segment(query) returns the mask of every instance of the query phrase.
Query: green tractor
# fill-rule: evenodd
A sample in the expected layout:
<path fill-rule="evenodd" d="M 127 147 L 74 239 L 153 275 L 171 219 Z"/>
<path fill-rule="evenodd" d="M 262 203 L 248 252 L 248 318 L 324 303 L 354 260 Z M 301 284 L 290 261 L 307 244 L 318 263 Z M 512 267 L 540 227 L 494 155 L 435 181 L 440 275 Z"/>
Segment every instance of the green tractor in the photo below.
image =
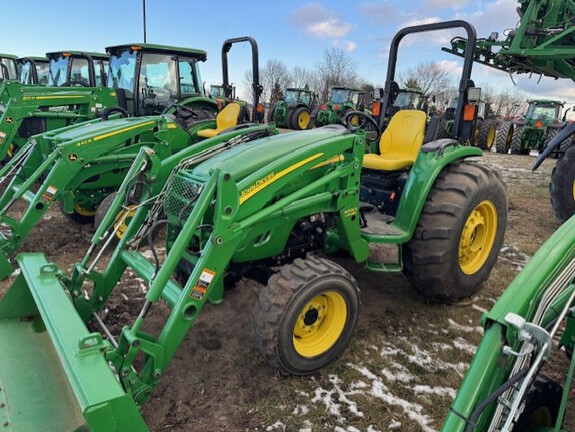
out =
<path fill-rule="evenodd" d="M 203 51 L 156 46 L 132 46 L 131 50 L 125 50 L 121 47 L 110 48 L 112 55 L 109 79 L 128 109 L 142 115 L 137 118 L 99 119 L 41 134 L 31 138 L 17 154 L 0 169 L 0 185 L 4 186 L 0 202 L 0 278 L 7 277 L 12 271 L 11 254 L 19 247 L 36 224 L 52 204 L 58 202 L 65 213 L 78 222 L 92 222 L 104 213 L 140 148 L 144 145 L 153 149 L 158 158 L 164 159 L 185 148 L 200 151 L 207 145 L 199 142 L 232 131 L 230 136 L 251 134 L 253 125 L 240 124 L 244 118 L 243 109 L 238 103 L 229 103 L 215 116 L 217 106 L 215 101 L 201 96 L 199 61 L 206 56 Z M 239 38 L 226 41 L 223 48 L 229 50 L 228 44 L 247 41 L 253 44 L 252 56 L 257 56 L 257 45 L 252 38 Z M 141 88 L 132 90 L 130 76 L 136 77 L 145 73 L 147 80 L 139 80 Z M 264 128 L 265 133 L 273 133 L 275 128 Z"/>
<path fill-rule="evenodd" d="M 575 218 L 571 218 L 541 247 L 509 286 L 491 310 L 482 316 L 484 334 L 443 426 L 442 432 L 503 431 L 564 432 L 573 430 L 571 421 L 567 421 L 566 414 L 570 411 L 575 365 L 575 256 Z M 541 154 L 536 163 L 535 170 L 547 155 Z M 567 363 L 564 372 L 556 367 L 562 363 Z M 559 145 L 563 140 L 556 138 L 552 144 Z M 545 366 L 553 362 L 551 368 Z M 567 353 L 568 363 L 564 360 Z"/>
<path fill-rule="evenodd" d="M 142 147 L 93 237 L 90 249 L 68 277 L 37 252 L 19 256 L 21 272 L 0 302 L 0 377 L 12 430 L 39 430 L 148 431 L 138 408 L 149 399 L 206 302 L 221 303 L 224 286 L 240 276 L 256 278 L 264 282 L 253 313 L 256 344 L 270 364 L 295 375 L 309 374 L 335 360 L 350 342 L 359 313 L 359 287 L 349 272 L 324 255 L 344 251 L 376 272 L 404 273 L 421 294 L 448 302 L 472 294 L 488 276 L 504 236 L 507 206 L 503 185 L 496 173 L 467 159 L 482 155 L 479 149 L 460 145 L 456 139 L 442 139 L 422 146 L 426 114 L 411 109 L 396 113 L 378 142 L 382 153 L 365 155 L 366 134 L 349 120 L 358 117 L 361 124 L 377 122 L 363 112 L 347 114 L 345 124 L 254 139 L 247 137 L 225 140 L 198 153 L 191 147 L 161 161 L 152 149 Z M 114 334 L 99 315 L 120 278 L 128 271 L 140 277 L 148 287 L 135 321 Z M 389 64 L 396 62 L 399 43 L 408 34 L 463 26 L 472 41 L 476 32 L 467 22 L 455 21 L 405 28 L 393 38 Z M 161 302 L 170 310 L 162 331 L 153 335 L 145 331 L 148 313 Z M 473 120 L 463 120 L 463 103 L 454 124 L 454 135 L 466 140 L 473 133 Z M 464 101 L 474 54 L 469 50 L 460 87 Z M 166 228 L 166 257 L 160 257 L 154 238 L 160 228 Z M 397 207 L 377 205 L 380 194 L 387 203 L 393 190 Z M 106 253 L 123 224 L 121 239 L 111 254 Z M 389 261 L 376 253 L 380 247 L 396 254 Z M 367 188 L 371 203 L 361 204 L 360 197 Z M 50 389 L 50 398 L 32 397 Z M 391 84 L 386 82 L 387 98 Z"/>
<path fill-rule="evenodd" d="M 511 154 L 526 155 L 532 150 L 540 151 L 544 149 L 550 142 L 566 124 L 566 115 L 568 110 L 562 115 L 562 110 L 564 102 L 553 100 L 529 100 L 526 114 L 519 118 L 511 121 L 507 121 L 502 124 L 497 143 L 497 153 L 506 153 L 510 150 Z M 568 139 L 564 144 L 565 147 L 571 143 Z"/>
<path fill-rule="evenodd" d="M 50 73 L 49 69 L 50 65 L 50 60 L 46 57 L 25 57 L 17 59 L 19 75 L 19 82 L 23 84 L 36 85 L 48 85 L 49 81 Z"/>
<path fill-rule="evenodd" d="M 106 85 L 108 67 L 108 63 L 110 58 L 109 54 L 77 51 L 59 51 L 45 54 L 49 60 L 49 81 L 47 85 L 61 87 L 72 86 L 95 87 Z"/>
<path fill-rule="evenodd" d="M 317 94 L 311 90 L 298 88 L 287 88 L 284 93 L 284 98 L 273 106 L 268 113 L 268 123 L 274 122 L 279 127 L 297 130 L 302 130 L 310 128 L 313 124 L 317 102 Z"/>
<path fill-rule="evenodd" d="M 345 87 L 332 87 L 330 95 L 330 100 L 321 106 L 317 113 L 315 121 L 315 127 L 323 126 L 331 124 L 342 124 L 344 116 L 351 111 L 364 111 L 365 107 L 364 100 L 365 93 L 361 90 L 355 88 Z"/>
<path fill-rule="evenodd" d="M 480 99 L 474 102 L 476 106 L 477 116 L 475 127 L 475 133 L 471 144 L 483 150 L 491 150 L 496 142 L 498 121 L 494 118 L 486 117 L 486 104 L 484 100 Z M 453 99 L 446 110 L 444 115 L 441 120 L 439 132 L 439 137 L 450 137 L 452 133 L 453 123 L 455 110 L 459 99 Z"/>

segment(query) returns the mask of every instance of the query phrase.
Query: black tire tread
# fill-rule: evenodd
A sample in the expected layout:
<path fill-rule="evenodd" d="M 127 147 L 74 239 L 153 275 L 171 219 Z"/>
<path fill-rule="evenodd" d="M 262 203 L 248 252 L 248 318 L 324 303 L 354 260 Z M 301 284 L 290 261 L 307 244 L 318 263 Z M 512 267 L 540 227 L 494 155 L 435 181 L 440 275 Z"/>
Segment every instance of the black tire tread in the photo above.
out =
<path fill-rule="evenodd" d="M 575 200 L 573 196 L 573 185 L 575 181 L 575 145 L 570 145 L 565 150 L 564 154 L 557 162 L 551 173 L 551 178 L 549 187 L 551 204 L 557 218 L 562 223 L 564 222 L 575 213 Z"/>
<path fill-rule="evenodd" d="M 253 332 L 256 344 L 266 361 L 273 367 L 285 373 L 293 373 L 293 371 L 287 371 L 280 362 L 276 348 L 278 343 L 278 329 L 283 312 L 294 296 L 302 286 L 308 284 L 319 277 L 326 275 L 335 274 L 348 279 L 356 288 L 359 295 L 359 288 L 355 279 L 343 268 L 337 264 L 324 258 L 311 255 L 304 259 L 298 258 L 290 264 L 282 266 L 279 272 L 271 276 L 266 287 L 260 291 L 254 310 L 253 323 Z"/>
<path fill-rule="evenodd" d="M 523 126 L 517 126 L 514 130 L 511 145 L 511 154 L 517 155 L 521 155 L 528 154 L 528 150 L 526 154 L 525 150 L 522 145 L 522 138 Z"/>
<path fill-rule="evenodd" d="M 478 143 L 478 147 L 483 150 L 490 150 L 493 146 L 495 142 L 496 136 L 494 134 L 494 140 L 489 146 L 488 140 L 490 131 L 492 127 L 496 128 L 497 124 L 496 119 L 485 119 L 482 123 L 479 133 Z"/>
<path fill-rule="evenodd" d="M 507 146 L 507 137 L 509 132 L 513 133 L 513 122 L 509 121 L 504 121 L 501 125 L 497 133 L 496 142 L 496 149 L 497 153 L 503 154 L 507 154 L 509 152 L 511 145 Z"/>
<path fill-rule="evenodd" d="M 437 178 L 435 184 L 429 193 L 416 228 L 412 238 L 403 248 L 404 274 L 410 283 L 420 294 L 438 301 L 453 302 L 470 295 L 487 279 L 494 264 L 503 241 L 507 217 L 507 202 L 504 185 L 498 173 L 482 165 L 471 162 L 460 161 L 451 164 L 444 168 Z M 498 225 L 497 234 L 490 254 L 482 269 L 471 275 L 463 275 L 459 267 L 458 255 L 460 232 L 453 238 L 458 222 L 477 189 L 483 194 L 490 193 L 502 208 L 498 208 L 495 202 L 498 213 Z M 467 219 L 466 214 L 463 221 Z"/>

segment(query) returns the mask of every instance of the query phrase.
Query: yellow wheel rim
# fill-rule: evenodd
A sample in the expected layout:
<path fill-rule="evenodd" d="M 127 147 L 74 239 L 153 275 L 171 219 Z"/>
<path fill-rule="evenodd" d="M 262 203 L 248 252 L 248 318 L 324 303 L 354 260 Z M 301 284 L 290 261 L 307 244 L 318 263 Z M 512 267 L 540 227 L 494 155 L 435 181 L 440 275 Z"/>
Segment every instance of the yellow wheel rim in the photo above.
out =
<path fill-rule="evenodd" d="M 339 293 L 332 291 L 327 291 L 316 296 L 309 302 L 305 306 L 300 312 L 295 325 L 293 333 L 293 343 L 296 351 L 300 356 L 311 358 L 322 354 L 326 352 L 336 343 L 344 329 L 347 318 L 347 309 L 345 300 Z"/>
<path fill-rule="evenodd" d="M 90 210 L 80 206 L 81 205 L 75 204 L 74 207 L 74 211 L 78 214 L 82 216 L 89 217 L 94 216 L 96 212 L 95 210 Z"/>
<path fill-rule="evenodd" d="M 310 114 L 307 112 L 305 111 L 301 113 L 300 114 L 298 118 L 298 124 L 300 128 L 301 129 L 305 129 L 308 127 L 310 120 Z"/>
<path fill-rule="evenodd" d="M 487 142 L 487 147 L 490 148 L 492 147 L 495 140 L 496 134 L 496 128 L 494 124 L 493 126 L 491 126 L 488 133 Z"/>
<path fill-rule="evenodd" d="M 575 180 L 574 180 L 572 188 L 572 193 L 573 199 L 575 202 Z"/>
<path fill-rule="evenodd" d="M 475 273 L 480 270 L 485 263 L 490 254 L 496 237 L 498 221 L 497 211 L 494 204 L 490 201 L 485 200 L 480 203 L 470 214 L 464 226 L 461 236 L 459 246 L 459 262 L 461 270 L 466 274 L 470 275 Z"/>
<path fill-rule="evenodd" d="M 129 223 L 135 212 L 136 206 L 129 206 L 128 208 L 120 211 L 116 217 L 114 225 L 115 233 L 118 239 L 122 238 L 126 230 Z"/>
<path fill-rule="evenodd" d="M 350 120 L 350 124 L 355 127 L 357 127 L 359 125 L 360 121 L 359 116 L 357 115 L 353 115 Z"/>

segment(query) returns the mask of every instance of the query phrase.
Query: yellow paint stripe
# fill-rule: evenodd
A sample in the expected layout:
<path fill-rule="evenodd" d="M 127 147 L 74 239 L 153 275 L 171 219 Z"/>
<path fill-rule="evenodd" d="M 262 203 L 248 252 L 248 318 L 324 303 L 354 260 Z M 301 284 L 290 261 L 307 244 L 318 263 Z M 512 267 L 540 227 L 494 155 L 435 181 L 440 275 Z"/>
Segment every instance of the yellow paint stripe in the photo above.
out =
<path fill-rule="evenodd" d="M 167 129 L 177 129 L 178 126 L 174 123 L 168 123 L 167 127 L 169 128 Z"/>
<path fill-rule="evenodd" d="M 316 165 L 309 169 L 311 170 L 327 165 L 339 162 L 341 162 L 344 160 L 344 156 L 342 155 L 338 155 L 328 159 L 327 160 Z"/>
<path fill-rule="evenodd" d="M 94 140 L 95 141 L 101 140 L 118 134 L 142 127 L 150 125 L 155 123 L 155 121 L 150 121 L 145 123 L 132 126 L 119 130 L 111 132 L 95 137 Z"/>
<path fill-rule="evenodd" d="M 249 192 L 241 196 L 239 200 L 239 204 L 241 205 L 250 198 L 268 186 L 281 178 L 286 175 L 311 161 L 312 161 L 324 155 L 324 153 L 318 153 L 284 169 L 268 181 L 253 189 Z"/>
<path fill-rule="evenodd" d="M 55 95 L 51 96 L 40 96 L 34 97 L 38 100 L 51 99 L 67 99 L 80 98 L 84 98 L 87 96 L 83 95 L 66 95 L 60 96 Z"/>

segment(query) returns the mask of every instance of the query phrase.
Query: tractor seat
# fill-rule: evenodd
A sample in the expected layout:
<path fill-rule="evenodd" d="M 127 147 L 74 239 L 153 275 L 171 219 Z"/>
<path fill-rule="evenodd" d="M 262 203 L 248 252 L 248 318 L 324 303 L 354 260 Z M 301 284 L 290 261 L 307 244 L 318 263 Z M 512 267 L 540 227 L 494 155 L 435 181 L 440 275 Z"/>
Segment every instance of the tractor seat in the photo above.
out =
<path fill-rule="evenodd" d="M 241 108 L 239 104 L 235 102 L 227 104 L 217 115 L 216 120 L 216 129 L 203 129 L 198 131 L 198 136 L 205 138 L 213 137 L 217 135 L 223 131 L 237 125 Z"/>
<path fill-rule="evenodd" d="M 401 110 L 394 114 L 389 124 L 382 135 L 379 144 L 379 148 L 380 154 L 365 154 L 363 160 L 363 168 L 384 171 L 394 171 L 411 167 L 414 163 L 424 140 L 426 121 L 426 116 L 425 112 L 417 110 Z"/>

